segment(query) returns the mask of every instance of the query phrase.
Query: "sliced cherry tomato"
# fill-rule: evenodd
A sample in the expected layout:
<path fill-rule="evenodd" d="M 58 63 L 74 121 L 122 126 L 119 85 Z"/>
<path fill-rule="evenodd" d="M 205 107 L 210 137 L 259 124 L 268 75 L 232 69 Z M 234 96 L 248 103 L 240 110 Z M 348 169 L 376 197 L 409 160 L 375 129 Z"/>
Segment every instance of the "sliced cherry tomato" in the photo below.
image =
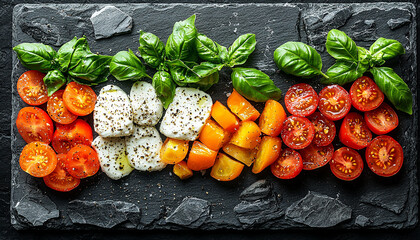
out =
<path fill-rule="evenodd" d="M 314 137 L 314 126 L 307 118 L 294 116 L 289 116 L 285 121 L 281 132 L 281 136 L 285 144 L 289 147 L 295 149 L 302 149 L 306 147 L 310 144 Z"/>
<path fill-rule="evenodd" d="M 295 177 L 301 172 L 303 168 L 303 164 L 302 159 L 299 153 L 296 151 L 289 148 L 285 148 L 281 153 L 280 156 L 271 166 L 271 170 L 274 176 L 281 179 L 291 179 Z"/>
<path fill-rule="evenodd" d="M 43 179 L 45 183 L 48 187 L 57 191 L 66 192 L 70 191 L 76 188 L 80 183 L 80 179 L 76 178 L 75 178 L 68 173 L 65 168 L 65 162 L 67 155 L 65 154 L 58 154 L 57 157 L 58 160 L 57 165 L 54 171 L 48 175 L 43 178 Z"/>
<path fill-rule="evenodd" d="M 330 144 L 326 146 L 318 146 L 313 143 L 307 147 L 299 151 L 303 161 L 303 169 L 306 170 L 311 170 L 319 168 L 327 164 L 332 159 L 334 151 L 334 148 L 332 144 Z"/>
<path fill-rule="evenodd" d="M 345 89 L 338 85 L 330 85 L 321 90 L 319 94 L 319 110 L 324 116 L 330 120 L 335 121 L 343 118 L 350 110 L 351 106 L 351 102 L 349 94 Z"/>
<path fill-rule="evenodd" d="M 94 109 L 97 97 L 95 93 L 90 86 L 82 85 L 75 82 L 70 82 L 65 89 L 63 95 L 64 104 L 70 112 L 78 116 L 84 116 L 90 114 Z"/>
<path fill-rule="evenodd" d="M 93 140 L 92 129 L 88 123 L 81 119 L 78 119 L 72 123 L 64 125 L 58 124 L 55 132 L 54 133 L 52 141 L 52 145 L 54 149 L 57 153 L 67 153 L 70 149 L 79 144 L 82 144 L 90 146 Z"/>
<path fill-rule="evenodd" d="M 189 167 L 188 169 L 187 163 L 185 161 L 181 161 L 177 163 L 176 163 L 173 168 L 173 173 L 178 176 L 181 180 L 184 180 L 193 176 L 193 172 L 192 171 Z"/>
<path fill-rule="evenodd" d="M 251 103 L 250 103 L 243 97 L 234 89 L 233 90 L 232 94 L 228 97 L 227 102 L 227 104 L 230 110 L 243 121 L 255 121 L 260 115 L 260 114 Z"/>
<path fill-rule="evenodd" d="M 46 143 L 50 143 L 53 136 L 54 127 L 51 119 L 45 111 L 39 108 L 35 107 L 25 107 L 20 110 L 17 117 L 16 122 L 17 129 L 20 134 L 24 140 L 28 143 L 36 141 L 41 141 Z"/>
<path fill-rule="evenodd" d="M 313 143 L 317 145 L 318 146 L 326 146 L 330 144 L 331 144 L 335 137 L 336 133 L 336 128 L 334 122 L 329 120 L 319 112 L 316 112 L 310 116 L 309 119 L 312 123 L 314 127 L 315 134 L 314 136 Z"/>
<path fill-rule="evenodd" d="M 189 146 L 188 141 L 169 138 L 167 138 L 162 146 L 161 150 L 160 151 L 160 158 L 162 162 L 169 164 L 175 164 L 184 160 L 188 152 L 188 150 Z"/>
<path fill-rule="evenodd" d="M 350 96 L 352 104 L 355 108 L 361 111 L 370 111 L 380 106 L 384 99 L 384 95 L 374 81 L 368 77 L 364 76 L 357 79 L 352 85 L 350 89 Z"/>
<path fill-rule="evenodd" d="M 77 119 L 78 116 L 72 113 L 68 110 L 64 104 L 63 97 L 64 90 L 59 90 L 52 94 L 49 99 L 47 105 L 47 111 L 50 117 L 56 122 L 62 124 L 69 124 L 73 122 Z"/>
<path fill-rule="evenodd" d="M 100 165 L 97 153 L 91 147 L 81 144 L 74 146 L 67 154 L 67 158 L 65 160 L 65 167 L 68 173 L 72 176 L 79 179 L 88 177 L 92 176 L 98 172 Z"/>
<path fill-rule="evenodd" d="M 333 174 L 338 178 L 343 180 L 350 181 L 355 179 L 360 176 L 363 170 L 363 160 L 358 152 L 350 148 L 346 147 L 342 147 L 334 152 L 333 158 L 330 162 L 330 167 Z"/>
<path fill-rule="evenodd" d="M 19 163 L 22 170 L 35 177 L 44 177 L 48 175 L 53 172 L 56 167 L 57 163 L 57 158 L 56 154 L 52 148 L 47 144 L 43 142 L 35 141 L 37 142 L 32 142 L 26 145 L 23 149 L 20 156 Z"/>
<path fill-rule="evenodd" d="M 35 70 L 31 70 L 22 74 L 19 78 L 17 82 L 17 89 L 18 93 L 24 102 L 30 105 L 39 105 L 43 104 L 48 101 L 48 94 L 46 85 L 44 83 L 43 79 L 45 76 L 45 74 Z"/>
<path fill-rule="evenodd" d="M 344 119 L 341 126 L 339 134 L 339 138 L 342 143 L 347 146 L 356 149 L 360 149 L 364 148 L 368 146 L 372 139 L 372 134 L 365 122 L 362 115 L 354 112 L 350 112 Z"/>
<path fill-rule="evenodd" d="M 399 122 L 398 117 L 396 113 L 388 104 L 384 103 L 381 103 L 383 104 L 379 107 L 371 111 L 365 112 L 364 116 L 365 118 L 366 123 L 370 130 L 376 134 L 380 135 L 385 134 L 393 130 L 398 126 Z"/>
<path fill-rule="evenodd" d="M 313 88 L 309 84 L 303 83 L 302 83 L 291 86 L 285 95 L 284 99 L 287 110 L 293 115 L 304 117 L 308 116 L 315 112 L 318 106 L 319 99 L 317 94 Z"/>
<path fill-rule="evenodd" d="M 187 162 L 187 165 L 189 169 L 196 171 L 204 170 L 209 168 L 213 166 L 215 162 L 215 160 L 217 156 L 218 151 L 213 150 L 209 148 L 205 145 L 198 141 L 194 141 L 189 154 Z"/>
<path fill-rule="evenodd" d="M 265 103 L 265 107 L 263 111 L 259 120 L 259 126 L 261 130 L 263 133 L 273 137 L 277 137 L 280 133 L 283 125 L 283 123 L 287 117 L 286 113 L 282 105 L 278 102 L 270 99 Z"/>
<path fill-rule="evenodd" d="M 281 152 L 281 139 L 277 137 L 265 136 L 264 136 L 258 150 L 257 154 L 256 159 L 253 165 L 252 172 L 255 174 L 259 173 L 272 164 L 279 156 Z"/>
<path fill-rule="evenodd" d="M 219 181 L 230 181 L 237 178 L 241 173 L 244 167 L 245 166 L 241 163 L 232 159 L 228 156 L 222 153 L 219 153 L 216 160 L 214 165 L 211 170 L 210 176 Z"/>
<path fill-rule="evenodd" d="M 383 135 L 374 138 L 366 150 L 366 160 L 369 168 L 375 173 L 380 176 L 388 177 L 396 174 L 400 170 L 403 163 L 403 150 L 400 144 L 390 136 Z"/>

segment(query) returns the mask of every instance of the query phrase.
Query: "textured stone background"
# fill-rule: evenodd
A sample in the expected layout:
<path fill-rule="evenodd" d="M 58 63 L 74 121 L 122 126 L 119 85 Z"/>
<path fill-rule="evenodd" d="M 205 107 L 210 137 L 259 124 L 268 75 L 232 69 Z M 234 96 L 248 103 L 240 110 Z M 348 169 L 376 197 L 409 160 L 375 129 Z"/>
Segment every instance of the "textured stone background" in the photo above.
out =
<path fill-rule="evenodd" d="M 0 170 L 4 172 L 1 176 L 3 180 L 1 181 L 0 190 L 1 197 L 0 207 L 4 208 L 5 217 L 0 215 L 1 223 L 2 221 L 1 227 L 0 238 L 5 236 L 20 237 L 24 236 L 26 237 L 33 234 L 22 232 L 24 233 L 17 233 L 10 229 L 10 225 L 7 223 L 9 219 L 8 212 L 8 208 L 10 172 L 9 173 L 10 152 L 9 148 L 10 138 L 9 126 L 10 123 L 8 119 L 10 115 L 10 105 L 2 111 L 2 131 L 1 140 L 6 143 L 2 145 L 2 149 L 6 156 L 3 162 L 7 163 L 0 167 Z M 10 86 L 9 82 L 11 65 L 10 62 L 10 34 L 4 34 L 1 36 L 3 45 L 0 54 L 0 66 L 7 70 L 1 72 L 4 80 L 1 83 L 1 87 L 5 90 L 1 92 L 3 101 L 6 104 L 10 104 Z M 12 5 L 18 3 L 13 1 L 11 6 L 9 2 L 1 5 L 0 13 L 2 14 L 2 22 L 10 22 L 11 7 Z M 388 238 L 399 236 L 405 239 L 416 236 L 416 232 L 401 231 L 399 232 L 390 232 L 385 235 Z M 287 233 L 289 237 L 294 237 L 298 236 L 307 237 L 313 236 L 313 233 L 305 233 L 301 235 L 295 232 Z M 349 231 L 339 231 L 347 239 L 352 238 L 353 236 L 358 237 Z M 0 27 L 5 28 L 3 32 L 10 33 L 10 25 L 3 25 Z M 320 233 L 319 237 L 325 237 L 325 234 L 330 234 L 338 236 L 335 232 L 332 231 L 328 233 Z M 379 232 L 372 233 L 368 232 L 364 234 L 375 236 L 380 236 Z M 170 236 L 174 235 L 180 237 L 183 233 L 178 233 L 172 234 L 172 233 L 165 236 Z M 231 237 L 233 234 L 218 234 L 221 236 Z M 152 236 L 150 237 L 159 236 L 152 233 L 148 232 L 147 235 Z M 266 236 L 277 236 L 278 233 L 271 233 Z M 315 41 L 317 40 L 316 36 L 311 40 Z M 88 1 L 88 3 L 93 3 L 96 1 Z M 113 236 L 119 236 L 119 234 L 113 234 Z M 252 236 L 252 234 L 247 234 L 247 236 Z M 363 222 L 363 219 L 358 219 L 362 222 Z M 103 234 L 99 234 L 96 236 L 100 236 Z M 5 224 L 2 223 L 4 219 Z M 107 1 L 101 1 L 102 3 Z M 216 36 L 214 39 L 218 39 Z M 88 235 L 82 235 L 86 237 Z"/>

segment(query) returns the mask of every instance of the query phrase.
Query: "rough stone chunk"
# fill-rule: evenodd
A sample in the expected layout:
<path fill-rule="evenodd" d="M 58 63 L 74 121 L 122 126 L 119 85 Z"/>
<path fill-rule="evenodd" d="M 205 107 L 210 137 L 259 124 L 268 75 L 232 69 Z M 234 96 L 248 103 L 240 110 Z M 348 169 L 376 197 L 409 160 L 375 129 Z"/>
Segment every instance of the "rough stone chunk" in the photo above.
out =
<path fill-rule="evenodd" d="M 268 181 L 264 180 L 260 180 L 256 182 L 255 182 L 245 189 L 244 189 L 240 195 L 240 200 L 252 201 L 264 198 L 268 196 L 271 192 L 272 191 L 272 187 L 270 183 Z"/>
<path fill-rule="evenodd" d="M 360 201 L 369 204 L 380 207 L 395 213 L 399 214 L 403 211 L 405 204 L 407 200 L 407 190 L 401 190 L 400 189 L 399 194 L 395 194 L 389 189 L 388 190 L 380 192 L 369 192 L 361 197 Z"/>
<path fill-rule="evenodd" d="M 107 200 L 103 201 L 88 201 L 74 200 L 69 203 L 68 208 L 68 214 L 70 218 L 73 223 L 82 224 L 87 224 L 96 226 L 104 228 L 111 228 L 117 225 L 125 222 L 130 223 L 137 226 L 140 222 L 141 216 L 141 210 L 137 205 L 127 202 Z"/>
<path fill-rule="evenodd" d="M 352 31 L 350 34 L 353 40 L 358 41 L 374 41 L 378 38 L 376 35 L 376 24 L 374 20 L 359 20 L 358 22 L 357 20 L 353 26 L 351 26 Z"/>
<path fill-rule="evenodd" d="M 355 220 L 355 224 L 359 226 L 364 227 L 370 224 L 371 223 L 370 219 L 362 215 L 358 215 Z"/>
<path fill-rule="evenodd" d="M 296 222 L 302 223 L 308 226 L 322 228 L 331 227 L 351 218 L 352 209 L 338 200 L 325 195 L 323 195 L 309 191 L 305 197 L 298 201 L 294 203 L 286 209 L 286 218 L 292 220 Z"/>
<path fill-rule="evenodd" d="M 264 223 L 271 220 L 279 218 L 284 215 L 284 211 L 279 208 L 277 199 L 274 195 L 267 199 L 260 199 L 251 202 L 247 201 L 243 201 L 234 207 L 234 211 L 239 221 L 243 224 L 248 225 L 252 225 Z"/>
<path fill-rule="evenodd" d="M 123 12 L 117 8 L 113 6 L 106 6 L 100 10 L 93 13 L 90 19 L 94 28 L 95 38 L 98 39 L 108 38 L 114 35 L 131 32 L 132 26 L 132 18 L 127 14 Z"/>
<path fill-rule="evenodd" d="M 387 21 L 387 25 L 388 25 L 390 29 L 394 30 L 399 28 L 411 22 L 410 19 L 402 18 L 398 18 L 396 19 L 391 19 Z"/>
<path fill-rule="evenodd" d="M 208 201 L 201 199 L 193 197 L 186 197 L 176 209 L 170 215 L 166 220 L 167 223 L 173 223 L 179 225 L 195 228 L 201 226 L 205 221 L 208 217 L 210 213 L 210 205 Z"/>

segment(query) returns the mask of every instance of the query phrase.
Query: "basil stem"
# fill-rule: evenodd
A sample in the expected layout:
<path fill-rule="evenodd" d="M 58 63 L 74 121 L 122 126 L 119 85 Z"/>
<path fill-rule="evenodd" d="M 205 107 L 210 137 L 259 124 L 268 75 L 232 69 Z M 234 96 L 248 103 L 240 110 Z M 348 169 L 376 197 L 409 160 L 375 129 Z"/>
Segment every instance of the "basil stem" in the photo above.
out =
<path fill-rule="evenodd" d="M 138 80 L 144 77 L 149 77 L 146 73 L 146 69 L 142 63 L 133 52 L 129 48 L 129 51 L 121 51 L 114 55 L 109 65 L 109 69 L 111 74 L 119 81 L 134 80 Z"/>

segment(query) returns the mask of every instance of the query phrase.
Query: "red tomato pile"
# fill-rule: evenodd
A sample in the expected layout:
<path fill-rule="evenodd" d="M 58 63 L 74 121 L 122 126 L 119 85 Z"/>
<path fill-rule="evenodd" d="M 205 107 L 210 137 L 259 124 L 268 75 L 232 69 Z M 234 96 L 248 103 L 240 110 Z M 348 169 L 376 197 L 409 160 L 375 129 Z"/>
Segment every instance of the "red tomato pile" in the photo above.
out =
<path fill-rule="evenodd" d="M 35 177 L 42 177 L 46 185 L 54 190 L 66 192 L 78 187 L 81 178 L 92 176 L 98 171 L 100 166 L 97 154 L 90 146 L 93 140 L 92 129 L 88 123 L 77 117 L 88 115 L 93 111 L 96 100 L 96 95 L 90 87 L 72 82 L 68 84 L 64 90 L 60 90 L 48 97 L 47 89 L 43 81 L 44 73 L 32 70 L 22 74 L 18 80 L 17 85 L 18 92 L 23 101 L 33 107 L 23 107 L 19 112 L 16 121 L 18 131 L 27 144 L 22 150 L 19 161 L 22 170 Z M 46 104 L 47 112 L 35 106 Z M 54 131 L 54 121 L 56 127 Z"/>

